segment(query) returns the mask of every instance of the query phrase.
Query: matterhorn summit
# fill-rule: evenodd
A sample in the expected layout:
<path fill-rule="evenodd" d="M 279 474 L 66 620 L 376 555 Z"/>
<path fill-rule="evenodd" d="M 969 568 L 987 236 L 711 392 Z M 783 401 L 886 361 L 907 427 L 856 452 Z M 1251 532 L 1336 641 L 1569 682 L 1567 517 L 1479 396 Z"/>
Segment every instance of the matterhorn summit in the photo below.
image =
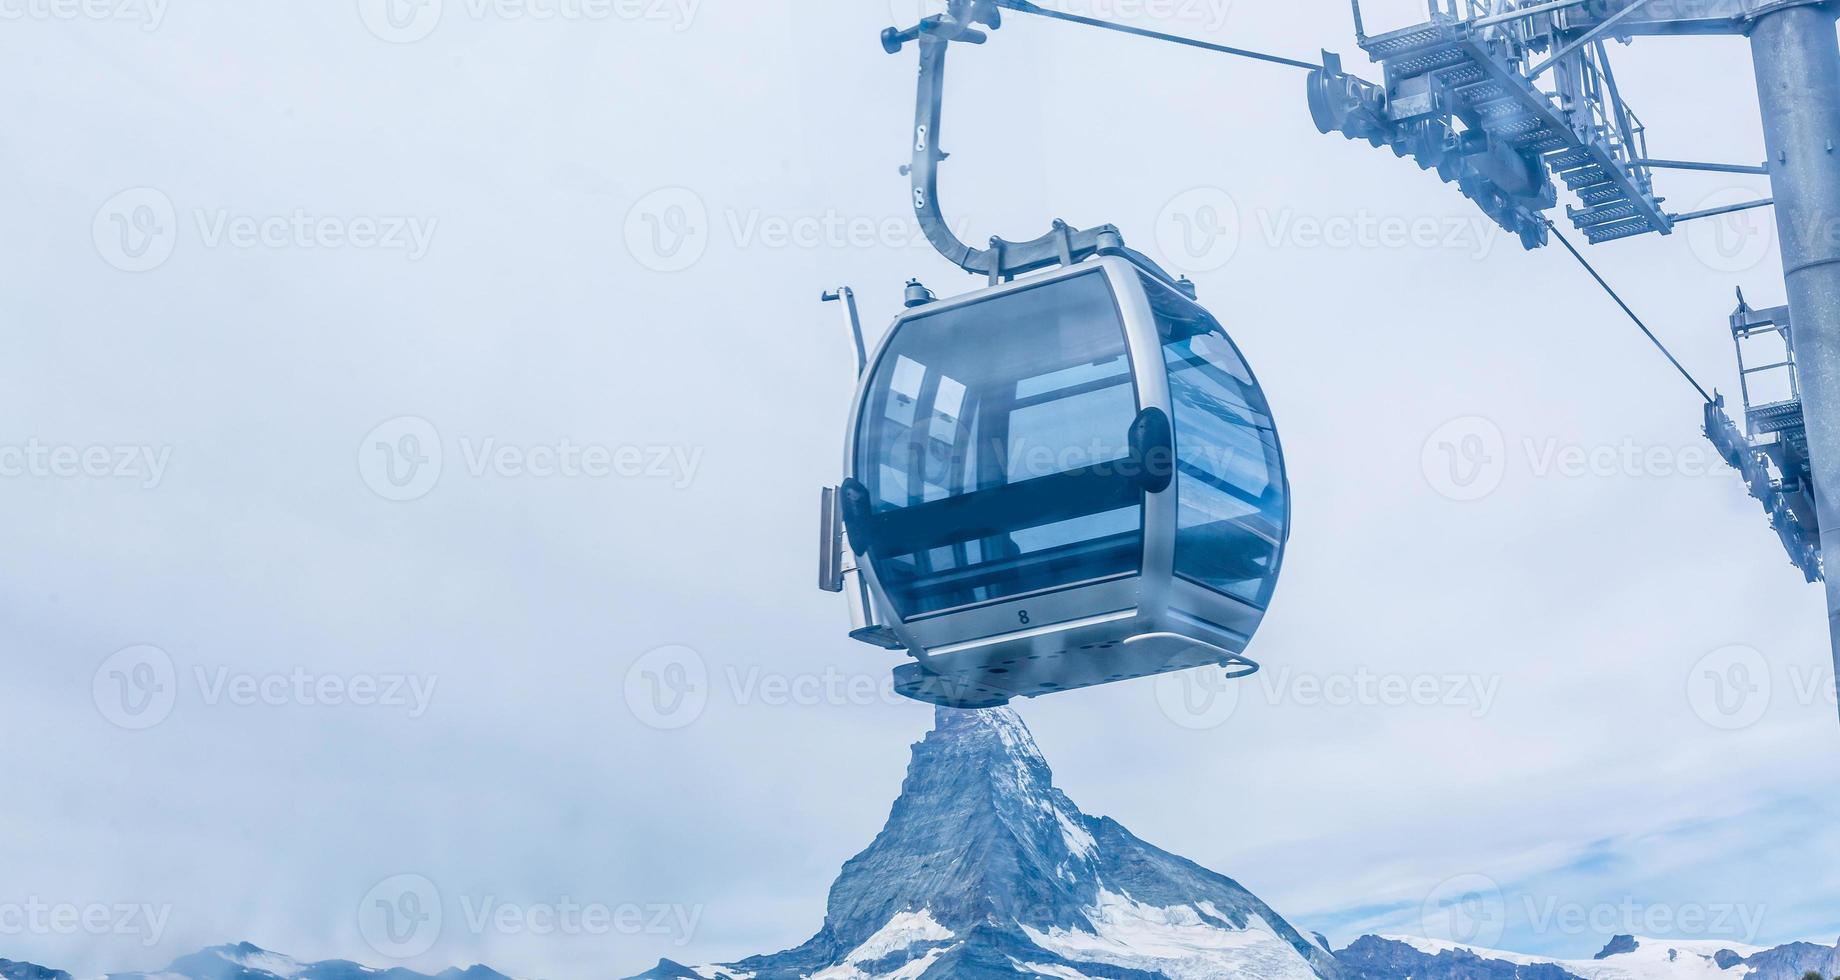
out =
<path fill-rule="evenodd" d="M 1141 841 L 1113 820 L 1085 815 L 1053 784 L 1050 769 L 1020 718 L 1009 708 L 974 711 L 939 708 L 934 729 L 915 746 L 903 788 L 884 828 L 868 848 L 847 862 L 831 889 L 825 919 L 817 934 L 798 948 L 728 964 L 687 967 L 666 960 L 642 979 L 759 980 L 902 980 L 999 977 L 1114 978 L 1121 980 L 1306 980 L 1341 977 L 1332 954 L 1234 881 Z"/>

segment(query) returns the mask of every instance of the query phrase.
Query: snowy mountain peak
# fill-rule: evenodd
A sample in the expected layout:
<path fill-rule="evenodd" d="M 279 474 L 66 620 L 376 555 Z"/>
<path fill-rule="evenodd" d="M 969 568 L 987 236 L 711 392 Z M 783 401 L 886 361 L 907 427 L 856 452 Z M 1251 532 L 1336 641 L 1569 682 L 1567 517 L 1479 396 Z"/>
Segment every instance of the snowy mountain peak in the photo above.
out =
<path fill-rule="evenodd" d="M 1352 980 L 1474 980 L 1478 978 L 1512 978 L 1516 980 L 1800 980 L 1810 970 L 1830 977 L 1840 970 L 1840 949 L 1799 942 L 1771 949 L 1721 940 L 1674 940 L 1621 935 L 1612 938 L 1595 957 L 1583 961 L 1526 955 L 1414 937 L 1363 937 L 1336 955 Z"/>
<path fill-rule="evenodd" d="M 65 971 L 46 968 L 32 963 L 16 961 L 0 958 L 0 980 L 71 980 L 71 975 Z"/>
<path fill-rule="evenodd" d="M 797 949 L 720 966 L 688 967 L 665 961 L 643 977 L 751 980 L 851 980 L 1049 976 L 1058 978 L 1311 980 L 1340 977 L 1328 949 L 1308 939 L 1239 884 L 1139 840 L 1115 821 L 1087 816 L 1052 783 L 1052 772 L 1021 717 L 1008 708 L 973 711 L 939 708 L 933 730 L 913 748 L 907 776 L 885 826 L 868 848 L 846 862 L 830 893 L 824 923 L 816 935 Z"/>
<path fill-rule="evenodd" d="M 164 969 L 155 974 L 127 973 L 110 974 L 103 980 L 376 980 L 381 977 L 390 980 L 509 980 L 504 975 L 482 966 L 446 970 L 432 977 L 401 968 L 379 970 L 342 959 L 305 963 L 247 942 L 206 948 L 175 960 Z M 18 978 L 8 975 L 7 980 L 35 980 L 29 977 Z"/>
<path fill-rule="evenodd" d="M 935 726 L 929 736 L 950 739 L 967 746 L 976 745 L 979 738 L 993 738 L 1013 756 L 1046 765 L 1046 761 L 1035 742 L 1031 733 L 1013 708 L 1006 707 L 977 710 L 969 710 L 939 706 L 935 710 Z"/>
<path fill-rule="evenodd" d="M 1612 938 L 1601 951 L 1594 956 L 1594 960 L 1603 960 L 1616 955 L 1633 952 L 1639 948 L 1639 943 L 1633 935 L 1617 935 Z"/>

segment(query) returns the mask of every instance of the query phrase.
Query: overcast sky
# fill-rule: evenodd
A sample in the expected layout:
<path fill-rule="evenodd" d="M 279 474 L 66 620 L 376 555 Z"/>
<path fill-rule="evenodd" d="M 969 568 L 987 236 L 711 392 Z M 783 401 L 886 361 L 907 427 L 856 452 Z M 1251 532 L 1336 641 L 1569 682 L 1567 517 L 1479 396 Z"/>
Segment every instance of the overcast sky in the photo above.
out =
<path fill-rule="evenodd" d="M 98 6 L 5 3 L 4 345 L 0 347 L 0 773 L 0 954 L 84 973 L 157 967 L 205 944 L 245 940 L 295 955 L 434 969 L 481 960 L 520 976 L 606 976 L 782 949 L 817 929 L 830 879 L 879 829 L 931 709 L 877 693 L 898 657 L 848 641 L 843 604 L 813 588 L 817 488 L 838 477 L 851 356 L 827 287 L 853 285 L 877 334 L 913 274 L 946 295 L 975 287 L 913 234 L 903 178 L 914 66 L 875 42 L 916 0 L 403 4 L 127 0 Z M 967 239 L 1034 237 L 1051 218 L 1119 225 L 1131 243 L 1192 276 L 1264 381 L 1286 445 L 1296 524 L 1276 602 L 1251 650 L 1267 672 L 1225 693 L 1182 677 L 1076 692 L 1018 706 L 1074 800 L 1241 882 L 1338 946 L 1367 931 L 1450 935 L 1530 951 L 1588 957 L 1615 931 L 1773 943 L 1840 935 L 1838 723 L 1820 593 L 1789 566 L 1756 503 L 1703 452 L 1697 398 L 1560 250 L 1526 253 L 1413 163 L 1312 129 L 1298 72 L 1013 16 L 985 48 L 955 51 L 946 130 L 946 208 Z M 1704 381 L 1736 388 L 1726 320 L 1738 285 L 1762 306 L 1784 299 L 1765 211 L 1733 223 L 1603 246 L 1590 254 Z M 1659 156 L 1756 163 L 1763 155 L 1747 46 L 1712 38 L 1617 47 L 1619 76 Z M 1371 78 L 1342 0 L 1077 0 L 1081 11 L 1301 57 L 1336 48 Z M 1684 211 L 1765 191 L 1759 178 L 1664 175 L 1670 208 Z"/>

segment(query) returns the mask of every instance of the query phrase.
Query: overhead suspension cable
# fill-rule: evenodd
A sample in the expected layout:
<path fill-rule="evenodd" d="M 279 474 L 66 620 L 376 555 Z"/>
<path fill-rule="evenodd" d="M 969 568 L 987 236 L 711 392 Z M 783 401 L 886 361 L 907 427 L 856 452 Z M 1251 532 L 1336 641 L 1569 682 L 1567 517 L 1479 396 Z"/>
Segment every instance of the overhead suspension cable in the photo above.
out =
<path fill-rule="evenodd" d="M 1042 7 L 1031 0 L 992 0 L 996 6 L 1019 12 L 1197 48 L 1249 59 L 1312 71 L 1324 67 L 1316 63 L 1144 29 Z M 1711 403 L 1715 399 L 1684 366 L 1623 298 L 1558 228 L 1548 219 L 1547 225 L 1565 248 L 1706 402 Z"/>
<path fill-rule="evenodd" d="M 1042 7 L 1030 0 L 995 0 L 996 6 L 1020 12 L 1193 47 L 1220 53 L 1307 70 L 1321 69 L 1320 64 L 1154 31 Z"/>
<path fill-rule="evenodd" d="M 1552 232 L 1577 261 L 1595 280 L 1684 378 L 1691 384 L 1706 402 L 1711 403 L 1714 399 L 1618 293 L 1553 223 L 1548 221 L 1548 226 Z"/>

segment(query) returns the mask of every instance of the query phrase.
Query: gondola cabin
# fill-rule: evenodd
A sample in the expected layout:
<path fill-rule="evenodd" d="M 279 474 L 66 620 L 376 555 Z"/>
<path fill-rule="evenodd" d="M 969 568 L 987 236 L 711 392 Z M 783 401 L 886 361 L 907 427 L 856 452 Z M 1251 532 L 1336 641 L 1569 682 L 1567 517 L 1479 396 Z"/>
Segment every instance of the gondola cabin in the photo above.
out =
<path fill-rule="evenodd" d="M 856 397 L 842 487 L 827 497 L 827 512 L 841 519 L 836 580 L 857 600 L 855 637 L 912 655 L 896 672 L 896 690 L 919 701 L 976 707 L 1215 663 L 1241 676 L 1258 668 L 1242 656 L 1273 595 L 1288 530 L 1288 491 L 1280 443 L 1265 397 L 1238 349 L 1215 318 L 1159 272 L 1112 254 L 905 311 L 869 359 Z"/>

